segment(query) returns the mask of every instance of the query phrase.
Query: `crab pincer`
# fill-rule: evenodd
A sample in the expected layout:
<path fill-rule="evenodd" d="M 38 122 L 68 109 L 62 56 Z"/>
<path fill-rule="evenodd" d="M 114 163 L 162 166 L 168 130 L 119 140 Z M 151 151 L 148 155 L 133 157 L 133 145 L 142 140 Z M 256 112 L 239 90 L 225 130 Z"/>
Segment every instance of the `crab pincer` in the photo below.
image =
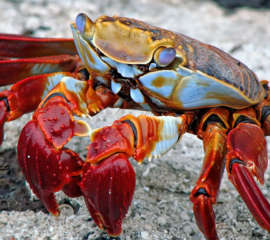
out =
<path fill-rule="evenodd" d="M 130 206 L 135 188 L 135 173 L 128 159 L 130 155 L 124 152 L 118 152 L 116 142 L 120 143 L 121 147 L 128 152 L 129 146 L 129 141 L 125 139 L 116 128 L 112 127 L 106 129 L 92 134 L 92 142 L 89 147 L 89 153 L 86 161 L 81 160 L 79 155 L 64 146 L 74 135 L 81 135 L 88 131 L 83 124 L 79 121 L 74 120 L 70 106 L 66 99 L 60 94 L 52 94 L 48 99 L 44 101 L 34 115 L 33 119 L 23 129 L 18 142 L 18 160 L 23 172 L 33 191 L 41 200 L 49 212 L 55 215 L 59 214 L 58 204 L 57 204 L 54 193 L 61 190 L 70 197 L 77 197 L 83 195 L 87 206 L 92 217 L 99 227 L 107 231 L 109 235 L 115 236 L 120 235 L 122 222 Z M 118 135 L 111 135 L 112 132 L 116 133 L 118 131 Z M 122 129 L 126 130 L 124 125 Z"/>
<path fill-rule="evenodd" d="M 132 137 L 133 136 L 132 131 L 127 123 L 121 123 L 121 121 L 117 121 L 112 126 L 99 129 L 91 135 L 92 141 L 89 147 L 84 171 L 80 185 L 86 204 L 91 215 L 99 228 L 106 230 L 110 236 L 119 236 L 122 230 L 122 221 L 126 214 L 133 198 L 136 182 L 136 176 L 133 168 L 129 161 L 129 157 L 131 156 L 133 149 L 130 143 L 133 142 Z"/>
<path fill-rule="evenodd" d="M 106 230 L 109 235 L 114 236 L 120 235 L 122 231 L 122 221 L 127 212 L 132 200 L 135 187 L 136 178 L 135 173 L 128 159 L 129 157 L 123 153 L 115 153 L 96 165 L 87 165 L 80 184 L 81 189 L 88 209 L 92 217 L 100 229 Z"/>
<path fill-rule="evenodd" d="M 24 128 L 20 136 L 17 148 L 18 152 L 18 161 L 27 180 L 34 193 L 41 199 L 48 211 L 55 215 L 59 215 L 58 205 L 55 199 L 54 193 L 58 191 L 63 190 L 69 197 L 76 197 L 82 195 L 77 183 L 80 181 L 80 175 L 83 162 L 78 155 L 71 150 L 63 147 L 63 146 L 74 134 L 75 126 L 74 122 L 70 116 L 70 111 L 67 104 L 62 101 L 61 97 L 57 97 L 42 108 L 37 110 L 33 118 Z"/>

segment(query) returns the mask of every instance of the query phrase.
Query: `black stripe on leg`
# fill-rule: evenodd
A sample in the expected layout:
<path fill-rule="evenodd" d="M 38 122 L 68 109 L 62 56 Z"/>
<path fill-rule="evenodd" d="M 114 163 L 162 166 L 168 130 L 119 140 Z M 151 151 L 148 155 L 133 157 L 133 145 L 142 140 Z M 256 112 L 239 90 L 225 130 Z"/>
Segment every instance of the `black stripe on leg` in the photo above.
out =
<path fill-rule="evenodd" d="M 199 188 L 198 190 L 194 195 L 194 197 L 196 197 L 200 195 L 204 195 L 205 196 L 210 197 L 210 196 L 204 188 Z"/>
<path fill-rule="evenodd" d="M 234 128 L 240 123 L 247 123 L 256 124 L 256 122 L 244 115 L 240 115 L 235 122 L 234 127 Z"/>
<path fill-rule="evenodd" d="M 132 121 L 128 120 L 124 120 L 123 122 L 128 123 L 130 126 L 133 132 L 134 136 L 134 148 L 138 147 L 137 146 L 137 141 L 138 135 L 136 127 Z"/>
<path fill-rule="evenodd" d="M 55 92 L 53 93 L 46 98 L 43 103 L 41 107 L 43 107 L 46 103 L 47 101 L 48 103 L 48 100 L 56 96 L 59 96 L 64 98 L 66 102 L 70 103 L 69 102 L 69 101 L 63 93 L 59 92 Z"/>
<path fill-rule="evenodd" d="M 245 165 L 245 164 L 242 160 L 235 158 L 231 159 L 231 160 L 229 164 L 229 170 L 230 174 L 232 170 L 232 165 L 236 163 L 239 164 Z"/>
<path fill-rule="evenodd" d="M 264 123 L 264 122 L 269 115 L 270 113 L 270 106 L 265 106 L 262 108 L 261 117 L 261 122 Z"/>
<path fill-rule="evenodd" d="M 214 123 L 216 122 L 221 124 L 223 128 L 226 128 L 226 125 L 225 124 L 219 116 L 215 114 L 211 114 L 213 115 L 210 115 L 204 123 L 202 129 L 204 132 L 206 129 L 208 124 L 210 123 Z"/>
<path fill-rule="evenodd" d="M 10 108 L 7 97 L 2 97 L 1 99 L 0 97 L 0 102 L 1 100 L 5 103 L 8 113 L 10 110 Z"/>

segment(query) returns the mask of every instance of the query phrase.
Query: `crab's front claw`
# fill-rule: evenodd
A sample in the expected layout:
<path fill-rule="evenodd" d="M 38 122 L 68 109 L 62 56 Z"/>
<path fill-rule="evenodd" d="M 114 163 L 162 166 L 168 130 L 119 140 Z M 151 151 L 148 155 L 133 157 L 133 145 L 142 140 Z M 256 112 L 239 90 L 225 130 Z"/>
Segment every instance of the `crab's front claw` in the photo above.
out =
<path fill-rule="evenodd" d="M 114 236 L 120 235 L 122 228 L 122 221 L 126 214 L 131 203 L 135 187 L 136 178 L 135 173 L 128 159 L 128 155 L 124 153 L 116 153 L 103 160 L 96 165 L 87 164 L 87 165 L 80 184 L 86 204 L 91 215 L 94 220 L 99 227 L 100 228 L 106 230 L 109 235 Z"/>
<path fill-rule="evenodd" d="M 112 125 L 93 131 L 91 135 L 92 142 L 89 147 L 86 161 L 87 163 L 83 170 L 82 181 L 80 185 L 88 208 L 93 218 L 99 227 L 106 230 L 109 235 L 116 236 L 120 234 L 122 221 L 126 214 L 131 203 L 135 187 L 135 174 L 133 169 L 127 158 L 132 157 L 138 162 L 142 162 L 145 157 L 159 156 L 172 148 L 182 134 L 186 131 L 188 124 L 193 116 L 188 114 L 177 117 L 168 116 L 164 117 L 158 117 L 142 115 L 137 116 L 127 115 L 116 121 Z"/>
<path fill-rule="evenodd" d="M 134 141 L 133 130 L 127 122 L 120 121 L 116 121 L 112 126 L 101 128 L 92 133 L 91 137 L 92 141 L 89 147 L 86 161 L 87 163 L 83 169 L 82 180 L 80 185 L 86 204 L 93 219 L 100 228 L 106 230 L 110 236 L 118 236 L 121 232 L 122 221 L 126 214 L 131 203 L 135 188 L 136 178 L 134 170 L 128 159 L 132 154 L 134 150 Z"/>
<path fill-rule="evenodd" d="M 81 170 L 84 162 L 79 157 L 77 154 L 63 146 L 74 133 L 72 128 L 73 124 L 73 120 L 69 118 L 69 113 L 67 105 L 64 101 L 55 101 L 38 110 L 35 115 L 32 121 L 28 122 L 22 131 L 17 146 L 18 156 L 18 160 L 22 170 L 32 190 L 43 203 L 49 212 L 55 215 L 59 215 L 58 205 L 55 199 L 54 193 L 62 189 L 69 197 L 81 196 L 81 192 L 78 184 L 81 179 L 80 176 Z"/>
<path fill-rule="evenodd" d="M 259 182 L 263 185 L 264 179 L 264 173 L 267 167 L 268 162 L 266 148 L 266 143 L 262 129 L 255 124 L 245 123 L 240 123 L 237 127 L 230 131 L 227 141 L 227 146 L 228 150 L 227 157 L 227 162 L 226 166 L 230 181 L 232 182 L 238 191 L 256 220 L 262 227 L 270 231 L 270 205 L 258 187 L 252 176 L 256 176 Z"/>

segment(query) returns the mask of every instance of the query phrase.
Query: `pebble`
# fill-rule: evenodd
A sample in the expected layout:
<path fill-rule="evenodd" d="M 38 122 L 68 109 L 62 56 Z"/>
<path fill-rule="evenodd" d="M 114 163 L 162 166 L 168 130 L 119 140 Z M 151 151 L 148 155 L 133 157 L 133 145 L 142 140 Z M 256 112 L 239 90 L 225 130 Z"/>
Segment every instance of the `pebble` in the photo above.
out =
<path fill-rule="evenodd" d="M 148 240 L 149 239 L 150 239 L 149 233 L 145 231 L 142 231 L 141 234 L 142 239 Z"/>
<path fill-rule="evenodd" d="M 166 217 L 162 216 L 161 216 L 157 218 L 157 222 L 159 225 L 163 225 L 167 224 L 168 221 L 167 221 Z"/>

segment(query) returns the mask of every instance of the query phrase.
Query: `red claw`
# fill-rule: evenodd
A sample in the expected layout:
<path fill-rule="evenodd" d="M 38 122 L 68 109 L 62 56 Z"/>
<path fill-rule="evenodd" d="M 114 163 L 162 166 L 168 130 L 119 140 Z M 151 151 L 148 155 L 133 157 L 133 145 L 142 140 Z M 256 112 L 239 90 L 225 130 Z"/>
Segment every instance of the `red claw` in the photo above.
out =
<path fill-rule="evenodd" d="M 81 195 L 81 192 L 77 184 L 80 179 L 77 175 L 79 175 L 83 162 L 77 154 L 68 149 L 63 149 L 57 150 L 48 142 L 36 121 L 30 121 L 24 128 L 21 133 L 17 147 L 18 155 L 18 160 L 24 174 L 33 191 L 41 200 L 45 206 L 52 214 L 57 215 L 59 214 L 58 205 L 55 199 L 54 192 L 56 192 L 63 189 L 67 195 L 72 197 Z"/>
<path fill-rule="evenodd" d="M 86 162 L 82 161 L 77 154 L 63 147 L 76 133 L 78 129 L 72 116 L 72 112 L 64 97 L 57 95 L 50 98 L 50 99 L 41 103 L 41 107 L 35 112 L 33 119 L 23 129 L 18 142 L 18 160 L 23 172 L 33 191 L 51 213 L 55 215 L 59 215 L 58 205 L 55 199 L 54 193 L 58 191 L 63 190 L 68 196 L 73 197 L 83 195 L 87 206 L 91 215 L 99 227 L 106 230 L 109 235 L 115 236 L 120 235 L 121 230 L 122 221 L 126 214 L 131 203 L 135 187 L 136 180 L 135 173 L 128 159 L 133 151 L 131 147 L 132 137 L 132 130 L 127 123 L 121 123 L 119 120 L 115 125 L 97 131 L 93 136 L 93 141 L 90 146 Z"/>
<path fill-rule="evenodd" d="M 112 236 L 119 236 L 122 230 L 121 225 L 122 225 L 122 221 L 126 214 L 131 203 L 135 187 L 136 179 L 134 170 L 128 159 L 128 155 L 123 153 L 117 153 L 107 158 L 95 165 L 86 164 L 80 186 L 84 196 L 86 204 L 91 215 L 94 220 L 99 227 L 99 228 L 104 229 Z"/>

